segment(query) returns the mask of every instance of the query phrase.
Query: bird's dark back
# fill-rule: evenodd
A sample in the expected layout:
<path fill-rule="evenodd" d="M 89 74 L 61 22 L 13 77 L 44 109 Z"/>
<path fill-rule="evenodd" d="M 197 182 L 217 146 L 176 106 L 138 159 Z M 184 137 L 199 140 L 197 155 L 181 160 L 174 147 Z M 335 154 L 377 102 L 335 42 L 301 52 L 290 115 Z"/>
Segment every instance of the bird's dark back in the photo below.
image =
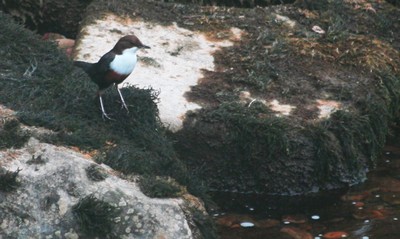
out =
<path fill-rule="evenodd" d="M 107 78 L 107 77 L 111 70 L 110 68 L 110 64 L 113 60 L 115 56 L 115 54 L 110 51 L 101 57 L 101 59 L 96 63 L 91 63 L 80 61 L 74 61 L 74 65 L 81 68 L 88 74 L 92 81 L 98 85 L 100 90 L 102 90 L 106 88 L 115 83 L 120 83 L 120 78 L 116 79 L 117 81 L 118 82 L 114 82 L 112 78 Z"/>
<path fill-rule="evenodd" d="M 95 64 L 91 63 L 90 63 L 82 61 L 74 61 L 74 65 L 78 67 L 83 69 L 91 78 L 93 73 L 93 65 Z"/>
<path fill-rule="evenodd" d="M 99 89 L 103 89 L 109 87 L 107 86 L 111 85 L 106 82 L 104 82 L 105 69 L 101 69 L 103 68 L 99 67 L 99 63 L 90 63 L 82 61 L 74 61 L 74 65 L 80 68 L 81 68 L 87 73 L 91 80 L 99 86 Z"/>

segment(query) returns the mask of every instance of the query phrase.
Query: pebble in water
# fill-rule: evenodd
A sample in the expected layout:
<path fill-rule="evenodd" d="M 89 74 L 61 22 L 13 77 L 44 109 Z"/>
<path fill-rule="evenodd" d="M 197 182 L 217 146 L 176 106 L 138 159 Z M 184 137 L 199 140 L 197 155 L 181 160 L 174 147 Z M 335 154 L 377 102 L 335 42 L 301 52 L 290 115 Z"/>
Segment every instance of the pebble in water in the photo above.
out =
<path fill-rule="evenodd" d="M 241 227 L 248 228 L 254 227 L 254 223 L 250 222 L 241 222 L 240 225 Z"/>
<path fill-rule="evenodd" d="M 318 215 L 314 215 L 310 217 L 314 220 L 319 220 L 320 218 L 320 216 Z"/>

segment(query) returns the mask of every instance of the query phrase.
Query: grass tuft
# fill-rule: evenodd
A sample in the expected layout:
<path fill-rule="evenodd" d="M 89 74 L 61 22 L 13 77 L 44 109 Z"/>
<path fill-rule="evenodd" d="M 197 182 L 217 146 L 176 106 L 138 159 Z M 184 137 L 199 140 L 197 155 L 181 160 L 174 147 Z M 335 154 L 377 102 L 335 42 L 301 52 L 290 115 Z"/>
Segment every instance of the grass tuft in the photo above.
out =
<path fill-rule="evenodd" d="M 18 148 L 22 147 L 28 140 L 30 136 L 29 133 L 26 132 L 21 129 L 20 124 L 17 119 L 11 119 L 13 120 L 6 121 L 3 126 L 0 130 L 0 149 L 11 148 L 11 147 Z"/>
<path fill-rule="evenodd" d="M 0 168 L 0 191 L 7 192 L 9 192 L 15 190 L 20 184 L 17 179 L 17 177 L 21 169 L 17 169 L 17 170 L 13 172 L 3 169 L 5 168 Z"/>
<path fill-rule="evenodd" d="M 103 238 L 111 234 L 113 228 L 114 222 L 114 218 L 118 215 L 119 211 L 113 206 L 106 202 L 100 200 L 96 198 L 92 195 L 90 195 L 80 200 L 80 201 L 72 207 L 72 211 L 80 227 L 85 235 L 93 237 L 96 236 Z"/>
<path fill-rule="evenodd" d="M 163 178 L 151 176 L 142 176 L 139 184 L 141 189 L 143 193 L 149 197 L 154 198 L 171 198 L 180 196 L 181 192 L 181 186 L 176 183 L 175 181 L 170 178 Z"/>
<path fill-rule="evenodd" d="M 103 169 L 99 166 L 95 164 L 92 164 L 92 165 L 86 168 L 85 170 L 88 178 L 91 180 L 96 182 L 105 180 L 107 177 L 107 175 Z"/>

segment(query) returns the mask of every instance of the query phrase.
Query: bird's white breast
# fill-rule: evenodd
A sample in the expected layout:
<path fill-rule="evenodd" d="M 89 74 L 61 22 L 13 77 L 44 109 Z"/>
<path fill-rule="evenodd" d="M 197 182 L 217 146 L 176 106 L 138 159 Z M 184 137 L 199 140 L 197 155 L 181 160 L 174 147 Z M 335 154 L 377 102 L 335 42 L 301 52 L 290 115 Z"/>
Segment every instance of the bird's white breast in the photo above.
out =
<path fill-rule="evenodd" d="M 125 49 L 122 53 L 121 55 L 116 55 L 114 59 L 111 63 L 110 66 L 112 70 L 119 74 L 124 75 L 129 75 L 133 70 L 137 62 L 136 50 L 137 52 L 138 48 L 136 47 L 132 47 L 134 48 Z"/>

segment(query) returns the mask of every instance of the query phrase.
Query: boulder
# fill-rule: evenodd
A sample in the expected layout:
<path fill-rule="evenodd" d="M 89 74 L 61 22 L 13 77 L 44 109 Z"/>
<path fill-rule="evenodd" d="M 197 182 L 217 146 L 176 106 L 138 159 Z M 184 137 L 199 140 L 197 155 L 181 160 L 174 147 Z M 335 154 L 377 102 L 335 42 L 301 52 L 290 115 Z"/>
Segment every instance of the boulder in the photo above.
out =
<path fill-rule="evenodd" d="M 0 164 L 2 169 L 17 173 L 16 179 L 18 184 L 12 191 L 4 191 L 0 187 L 0 234 L 12 238 L 87 238 L 91 236 L 101 238 L 147 238 L 194 238 L 183 208 L 183 199 L 155 199 L 149 198 L 142 193 L 136 182 L 121 179 L 116 172 L 104 165 L 98 165 L 88 157 L 80 153 L 64 147 L 57 147 L 53 145 L 42 143 L 32 137 L 22 149 L 10 149 L 0 151 Z M 102 180 L 94 179 L 88 170 L 93 166 L 104 175 Z M 104 204 L 110 207 L 100 207 Z M 90 216 L 97 216 L 96 220 Z"/>
<path fill-rule="evenodd" d="M 296 5 L 291 5 L 246 9 L 223 7 L 212 7 L 143 1 L 139 0 L 121 3 L 96 0 L 88 6 L 77 41 L 76 59 L 94 62 L 103 54 L 110 49 L 119 37 L 133 33 L 153 48 L 139 53 L 139 64 L 126 83 L 140 87 L 149 87 L 160 92 L 158 105 L 162 123 L 171 130 L 179 156 L 187 163 L 189 172 L 205 180 L 211 189 L 225 191 L 256 192 L 293 195 L 345 187 L 365 181 L 368 168 L 373 167 L 384 143 L 391 120 L 399 113 L 399 46 L 397 42 L 399 25 L 394 19 L 398 19 L 399 9 L 383 1 L 373 1 L 358 3 L 351 1 L 336 2 L 306 1 L 296 1 Z M 383 29 L 392 29 L 389 33 Z"/>

